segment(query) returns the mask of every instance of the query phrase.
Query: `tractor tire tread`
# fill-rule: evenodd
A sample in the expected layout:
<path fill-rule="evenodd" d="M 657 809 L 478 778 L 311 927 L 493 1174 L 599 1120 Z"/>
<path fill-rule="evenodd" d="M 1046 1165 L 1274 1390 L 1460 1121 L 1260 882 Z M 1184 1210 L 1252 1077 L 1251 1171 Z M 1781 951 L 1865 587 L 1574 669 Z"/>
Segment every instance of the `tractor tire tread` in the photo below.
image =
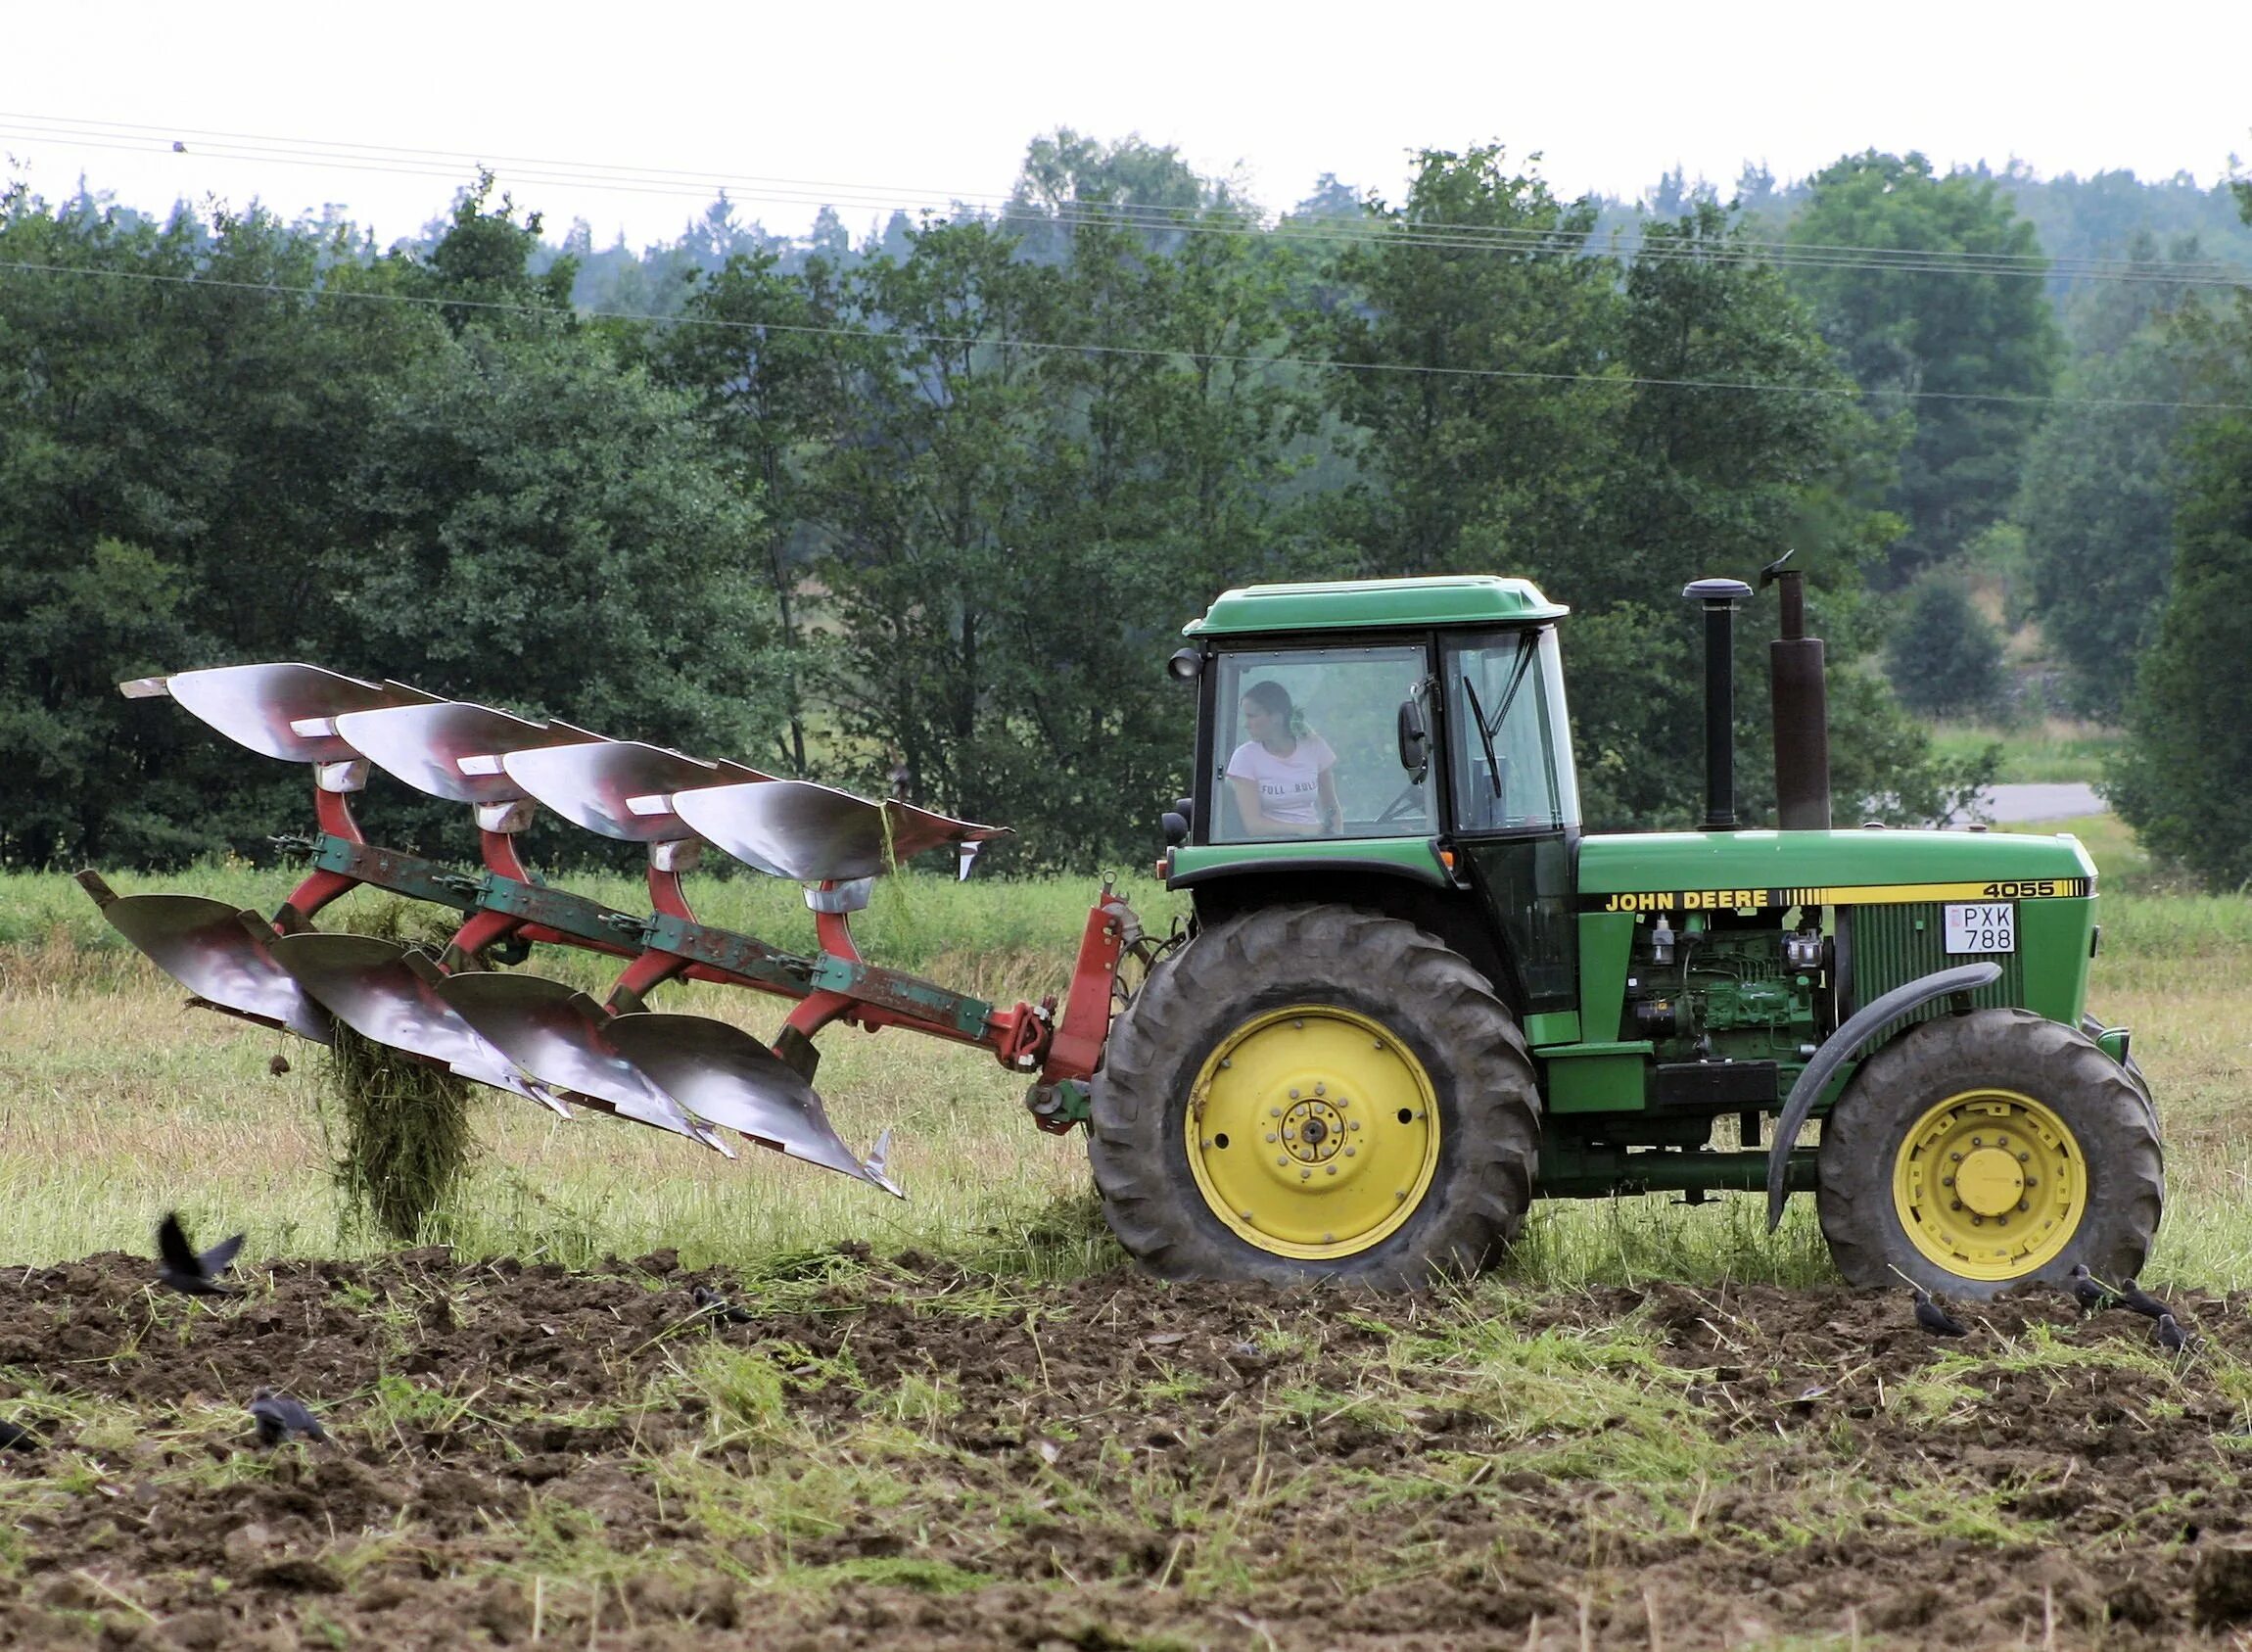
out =
<path fill-rule="evenodd" d="M 2163 1213 L 2163 1156 L 2147 1090 L 2082 1032 L 2024 1009 L 1989 1009 L 1923 1021 L 1897 1036 L 1864 1062 L 1822 1125 L 1817 1161 L 1817 1209 L 1833 1260 L 1850 1285 L 1866 1288 L 1895 1286 L 1901 1272 L 1928 1288 L 1978 1300 L 2034 1281 L 2064 1285 L 2076 1261 L 2108 1278 L 2138 1275 Z M 1902 1131 L 1945 1095 L 1983 1085 L 2023 1091 L 2063 1115 L 2080 1143 L 2088 1188 L 2080 1226 L 2061 1251 L 2026 1276 L 2000 1281 L 1971 1279 L 1944 1269 L 1909 1242 L 1894 1208 L 1893 1176 Z"/>
<path fill-rule="evenodd" d="M 1482 974 L 1440 941 L 1404 920 L 1345 905 L 1290 904 L 1250 913 L 1205 930 L 1161 961 L 1115 1022 L 1093 1090 L 1089 1144 L 1096 1183 L 1113 1231 L 1129 1253 L 1162 1276 L 1299 1283 L 1321 1279 L 1410 1289 L 1477 1271 L 1519 1236 L 1532 1194 L 1538 1152 L 1540 1099 L 1525 1036 Z M 1188 1090 L 1213 1046 L 1246 1016 L 1261 995 L 1339 1004 L 1378 1017 L 1414 1050 L 1442 1100 L 1441 1166 L 1415 1216 L 1377 1246 L 1338 1258 L 1311 1261 L 1265 1251 L 1242 1240 L 1209 1210 L 1189 1170 L 1180 1126 Z"/>

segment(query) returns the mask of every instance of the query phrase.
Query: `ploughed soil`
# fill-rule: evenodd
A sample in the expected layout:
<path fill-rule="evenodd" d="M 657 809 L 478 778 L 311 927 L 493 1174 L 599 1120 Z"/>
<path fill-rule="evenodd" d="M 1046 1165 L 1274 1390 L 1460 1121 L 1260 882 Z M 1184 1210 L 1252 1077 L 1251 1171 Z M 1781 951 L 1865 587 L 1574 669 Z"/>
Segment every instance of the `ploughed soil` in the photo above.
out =
<path fill-rule="evenodd" d="M 2181 1298 L 2205 1345 L 2182 1362 L 2152 1352 L 2148 1322 L 2119 1311 L 2085 1321 L 2051 1295 L 1966 1306 L 1971 1336 L 1942 1343 L 1915 1329 L 1902 1294 L 1680 1288 L 1404 1298 L 1165 1284 L 1128 1271 L 1056 1286 L 986 1279 L 935 1260 L 838 1253 L 754 1286 L 655 1255 L 587 1274 L 420 1251 L 367 1263 L 287 1261 L 245 1269 L 245 1296 L 214 1306 L 151 1292 L 147 1261 L 117 1254 L 0 1277 L 0 1417 L 31 1425 L 39 1442 L 0 1457 L 0 1646 L 557 1646 L 965 1647 L 1710 1646 L 1766 1642 L 1984 1646 L 2227 1644 L 2252 1620 L 2252 1439 L 2244 1436 L 2252 1333 L 2240 1302 Z M 261 1383 L 310 1402 L 333 1439 L 261 1450 L 242 1407 Z M 693 1284 L 728 1291 L 748 1322 L 695 1317 Z"/>

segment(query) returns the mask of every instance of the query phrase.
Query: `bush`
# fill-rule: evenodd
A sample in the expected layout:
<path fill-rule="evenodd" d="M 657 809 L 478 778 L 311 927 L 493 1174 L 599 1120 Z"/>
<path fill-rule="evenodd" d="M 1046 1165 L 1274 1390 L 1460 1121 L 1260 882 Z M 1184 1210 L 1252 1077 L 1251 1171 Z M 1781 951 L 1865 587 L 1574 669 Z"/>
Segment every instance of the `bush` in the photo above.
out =
<path fill-rule="evenodd" d="M 1902 704 L 1926 716 L 1998 715 L 2003 708 L 2002 641 L 1995 630 L 1974 606 L 1961 583 L 1944 578 L 1929 578 L 1911 589 L 1887 651 L 1887 672 Z"/>

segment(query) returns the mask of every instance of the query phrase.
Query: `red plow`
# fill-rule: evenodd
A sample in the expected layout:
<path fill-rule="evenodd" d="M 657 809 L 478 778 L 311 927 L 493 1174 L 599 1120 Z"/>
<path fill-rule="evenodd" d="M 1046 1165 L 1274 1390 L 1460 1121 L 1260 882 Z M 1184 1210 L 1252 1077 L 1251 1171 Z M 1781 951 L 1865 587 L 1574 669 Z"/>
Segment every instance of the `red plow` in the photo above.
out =
<path fill-rule="evenodd" d="M 113 925 L 206 1007 L 326 1044 L 339 1021 L 367 1039 L 570 1115 L 578 1106 L 678 1134 L 732 1157 L 737 1137 L 901 1194 L 886 1170 L 889 1132 L 864 1156 L 838 1136 L 816 1090 L 817 1035 L 830 1024 L 906 1029 L 989 1050 L 1004 1066 L 1035 1079 L 1028 1103 L 1043 1128 L 1063 1130 L 1084 1116 L 1084 1084 L 1100 1062 L 1121 954 L 1141 940 L 1135 915 L 1105 889 L 1091 910 L 1067 1001 L 999 1007 L 862 958 L 850 916 L 868 906 L 873 879 L 922 851 L 952 846 L 962 863 L 1004 830 L 748 768 L 292 662 L 193 671 L 122 684 L 128 697 L 168 697 L 243 746 L 311 768 L 318 831 L 284 841 L 309 857 L 312 868 L 271 918 L 192 894 L 117 895 L 93 872 L 79 877 Z M 803 956 L 696 920 L 682 883 L 709 846 L 766 874 L 801 882 L 816 921 L 817 951 Z M 522 860 L 517 839 L 541 807 L 591 833 L 647 846 L 648 914 L 630 914 L 547 884 Z M 351 807 L 372 765 L 420 791 L 473 809 L 483 864 L 475 873 L 369 843 Z M 314 926 L 320 912 L 360 885 L 453 909 L 462 920 L 442 953 Z M 719 981 L 796 1000 L 773 1047 L 726 1020 L 650 1010 L 648 996 L 668 981 Z M 568 945 L 613 956 L 623 967 L 602 1001 L 554 979 L 494 967 L 522 960 L 532 944 Z"/>

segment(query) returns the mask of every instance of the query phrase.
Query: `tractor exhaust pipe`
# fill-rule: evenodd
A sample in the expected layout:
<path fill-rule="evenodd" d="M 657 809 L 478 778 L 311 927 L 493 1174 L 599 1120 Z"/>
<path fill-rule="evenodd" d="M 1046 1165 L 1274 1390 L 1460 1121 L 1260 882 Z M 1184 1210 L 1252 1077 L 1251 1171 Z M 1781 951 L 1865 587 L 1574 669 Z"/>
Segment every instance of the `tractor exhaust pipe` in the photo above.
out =
<path fill-rule="evenodd" d="M 1733 772 L 1733 616 L 1738 604 L 1752 595 L 1752 589 L 1740 580 L 1710 578 L 1691 583 L 1683 590 L 1683 596 L 1703 604 L 1706 634 L 1706 743 L 1707 808 L 1702 829 L 1712 831 L 1736 829 L 1739 824 L 1735 811 Z"/>
<path fill-rule="evenodd" d="M 1782 567 L 1787 555 L 1760 572 L 1759 587 L 1780 586 L 1781 619 L 1780 636 L 1770 642 L 1771 700 L 1778 826 L 1785 830 L 1827 830 L 1832 823 L 1823 640 L 1805 634 L 1804 573 Z"/>

